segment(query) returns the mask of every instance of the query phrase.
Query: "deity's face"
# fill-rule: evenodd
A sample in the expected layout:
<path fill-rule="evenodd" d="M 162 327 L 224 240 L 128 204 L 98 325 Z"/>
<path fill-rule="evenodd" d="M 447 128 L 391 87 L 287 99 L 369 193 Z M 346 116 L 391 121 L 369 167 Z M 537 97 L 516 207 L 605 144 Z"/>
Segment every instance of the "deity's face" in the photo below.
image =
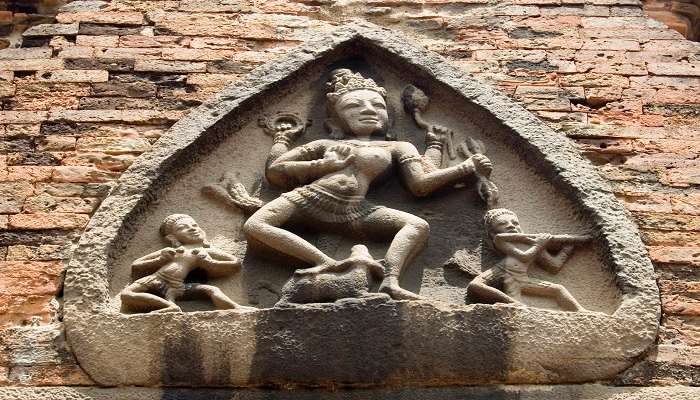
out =
<path fill-rule="evenodd" d="M 336 114 L 343 128 L 348 134 L 352 134 L 358 137 L 368 137 L 375 133 L 380 133 L 385 131 L 388 125 L 388 116 L 386 103 L 383 97 L 375 91 L 363 89 L 361 90 L 354 90 L 344 94 L 339 98 L 333 106 Z"/>
<path fill-rule="evenodd" d="M 522 229 L 520 225 L 519 221 L 516 215 L 506 213 L 499 215 L 492 220 L 490 226 L 490 230 L 493 236 L 500 233 L 522 233 Z"/>
<path fill-rule="evenodd" d="M 180 218 L 175 224 L 170 234 L 179 242 L 184 245 L 189 244 L 196 244 L 203 243 L 206 239 L 206 235 L 202 228 L 201 229 L 194 219 L 190 218 Z"/>

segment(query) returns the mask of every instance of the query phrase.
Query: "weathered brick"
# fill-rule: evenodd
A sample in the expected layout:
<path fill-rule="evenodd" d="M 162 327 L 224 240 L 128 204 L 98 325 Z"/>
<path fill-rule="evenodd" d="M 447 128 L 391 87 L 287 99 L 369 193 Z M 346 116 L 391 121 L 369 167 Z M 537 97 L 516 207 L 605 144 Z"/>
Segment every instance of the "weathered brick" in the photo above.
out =
<path fill-rule="evenodd" d="M 79 28 L 78 23 L 72 23 L 68 24 L 42 24 L 33 26 L 22 33 L 24 37 L 48 36 L 69 35 L 74 35 L 78 34 L 78 30 Z"/>
<path fill-rule="evenodd" d="M 58 58 L 70 59 L 71 58 L 91 58 L 96 56 L 96 49 L 92 47 L 78 47 L 74 46 L 72 47 L 68 47 L 60 50 L 58 54 Z"/>
<path fill-rule="evenodd" d="M 15 95 L 16 89 L 16 85 L 12 83 L 4 81 L 0 81 L 0 98 L 2 98 L 11 97 Z"/>
<path fill-rule="evenodd" d="M 63 158 L 62 163 L 66 166 L 77 166 L 92 165 L 97 168 L 115 172 L 121 172 L 125 170 L 134 162 L 136 155 L 134 154 L 111 154 L 96 152 L 81 152 L 70 156 Z"/>
<path fill-rule="evenodd" d="M 62 70 L 60 71 L 37 72 L 37 76 L 39 80 L 62 82 L 104 82 L 108 81 L 109 73 L 104 70 Z"/>
<path fill-rule="evenodd" d="M 230 58 L 236 53 L 234 50 L 224 50 L 202 49 L 174 48 L 162 48 L 162 58 L 165 60 L 180 60 L 203 61 L 208 61 L 225 59 Z"/>
<path fill-rule="evenodd" d="M 597 50 L 631 51 L 639 51 L 640 47 L 639 42 L 634 40 L 624 39 L 594 39 L 583 42 L 582 49 Z"/>
<path fill-rule="evenodd" d="M 59 13 L 56 18 L 59 23 L 67 23 L 65 24 L 84 22 L 99 24 L 128 25 L 140 25 L 144 23 L 144 18 L 142 13 L 136 12 L 106 12 L 101 11 L 97 12 L 69 12 Z"/>
<path fill-rule="evenodd" d="M 79 34 L 88 35 L 135 35 L 139 34 L 143 31 L 144 27 L 140 25 L 136 26 L 124 26 L 106 25 L 84 22 L 80 23 Z"/>
<path fill-rule="evenodd" d="M 571 111 L 571 99 L 577 99 L 579 100 L 584 98 L 584 92 L 583 88 L 577 87 L 564 88 L 543 86 L 528 86 L 522 85 L 517 87 L 515 94 L 515 98 L 523 102 L 528 109 L 533 110 L 566 111 Z"/>
<path fill-rule="evenodd" d="M 52 178 L 53 181 L 58 182 L 83 183 L 87 183 L 104 182 L 116 179 L 119 175 L 112 172 L 101 170 L 97 168 L 86 166 L 60 166 L 55 168 Z"/>
<path fill-rule="evenodd" d="M 42 245 L 34 246 L 19 245 L 15 246 L 9 246 L 7 249 L 6 261 L 21 261 L 25 260 L 32 261 L 43 261 L 66 260 L 70 258 L 71 254 L 71 245 Z"/>
<path fill-rule="evenodd" d="M 15 196 L 0 196 L 0 214 L 13 214 L 21 212 L 24 199 L 23 197 Z"/>
<path fill-rule="evenodd" d="M 93 47 L 117 47 L 119 44 L 119 36 L 115 35 L 100 35 L 96 36 L 90 35 L 78 35 L 76 38 L 76 46 Z"/>
<path fill-rule="evenodd" d="M 46 59 L 50 58 L 52 54 L 51 49 L 47 48 L 8 48 L 0 50 L 0 60 L 8 60 L 31 59 Z"/>
<path fill-rule="evenodd" d="M 649 63 L 648 66 L 649 73 L 653 75 L 680 76 L 700 76 L 700 63 L 682 63 Z"/>
<path fill-rule="evenodd" d="M 89 183 L 85 184 L 75 183 L 67 183 L 49 182 L 47 183 L 37 183 L 35 187 L 35 193 L 40 194 L 44 193 L 56 197 L 90 197 L 103 198 L 108 194 L 112 187 L 112 185 L 108 183 Z"/>
<path fill-rule="evenodd" d="M 101 70 L 121 72 L 133 70 L 135 60 L 126 58 L 113 59 L 107 58 L 68 58 L 64 61 L 66 70 Z"/>
<path fill-rule="evenodd" d="M 157 91 L 157 87 L 155 84 L 148 82 L 115 82 L 110 82 L 93 85 L 92 90 L 92 96 L 109 96 L 132 97 L 147 97 L 145 98 L 155 97 Z"/>
<path fill-rule="evenodd" d="M 37 196 L 27 197 L 23 204 L 23 211 L 27 213 L 57 212 L 64 213 L 91 213 L 95 210 L 99 203 L 99 199 L 95 198 L 81 197 L 56 197 L 45 194 L 41 194 Z"/>
<path fill-rule="evenodd" d="M 227 84 L 237 80 L 240 78 L 237 74 L 189 74 L 187 78 L 187 84 L 205 86 L 214 86 L 221 87 Z"/>
<path fill-rule="evenodd" d="M 0 293 L 4 296 L 50 295 L 54 295 L 58 292 L 59 275 L 64 269 L 63 263 L 59 261 L 0 261 Z"/>
<path fill-rule="evenodd" d="M 49 112 L 49 121 L 87 122 L 123 122 L 134 123 L 155 124 L 164 123 L 168 121 L 177 121 L 181 115 L 176 112 L 163 112 L 152 110 L 68 110 L 62 111 Z"/>
<path fill-rule="evenodd" d="M 149 149 L 151 144 L 146 139 L 140 138 L 86 137 L 84 138 L 80 138 L 77 143 L 77 149 L 80 151 L 91 151 L 102 152 L 111 154 L 134 153 L 140 153 Z"/>
<path fill-rule="evenodd" d="M 50 135 L 42 138 L 37 144 L 37 150 L 44 151 L 66 151 L 75 150 L 76 141 L 75 137 L 60 135 Z"/>
<path fill-rule="evenodd" d="M 75 229 L 84 228 L 89 220 L 89 216 L 84 214 L 68 213 L 30 213 L 28 214 L 15 214 L 9 216 L 9 229 L 16 229 L 39 230 L 50 229 Z"/>
<path fill-rule="evenodd" d="M 136 71 L 156 72 L 179 73 L 204 72 L 207 70 L 207 64 L 200 62 L 170 61 L 160 60 L 137 60 L 133 69 Z"/>
<path fill-rule="evenodd" d="M 47 181 L 50 179 L 53 172 L 53 167 L 41 166 L 8 166 L 6 180 L 9 181 L 23 181 L 32 182 Z"/>
<path fill-rule="evenodd" d="M 50 70 L 59 70 L 64 68 L 63 60 L 59 59 L 30 59 L 26 60 L 0 60 L 0 70 L 17 71 L 27 71 Z"/>
<path fill-rule="evenodd" d="M 97 57 L 111 59 L 132 59 L 136 60 L 149 59 L 159 59 L 161 56 L 161 49 L 155 48 L 107 48 L 103 49 L 96 49 L 95 53 Z"/>
<path fill-rule="evenodd" d="M 179 47 L 183 37 L 181 36 L 172 36 L 162 35 L 156 36 L 134 35 L 126 35 L 121 37 L 120 35 L 118 45 L 120 47 L 134 47 L 138 48 L 161 47 Z"/>

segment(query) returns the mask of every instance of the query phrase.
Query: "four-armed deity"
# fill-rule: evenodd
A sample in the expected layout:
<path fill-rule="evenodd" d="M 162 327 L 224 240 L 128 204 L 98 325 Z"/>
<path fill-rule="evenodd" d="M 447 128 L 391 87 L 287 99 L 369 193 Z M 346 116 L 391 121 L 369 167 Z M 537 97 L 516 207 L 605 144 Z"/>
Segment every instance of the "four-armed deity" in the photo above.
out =
<path fill-rule="evenodd" d="M 386 90 L 374 81 L 348 69 L 338 69 L 331 73 L 326 96 L 330 137 L 297 146 L 291 145 L 304 132 L 304 123 L 283 123 L 266 128 L 275 137 L 265 167 L 265 177 L 271 186 L 284 192 L 268 203 L 249 195 L 241 184 L 228 180 L 226 186 L 211 186 L 205 191 L 251 214 L 242 228 L 250 242 L 259 242 L 279 253 L 298 261 L 298 268 L 284 289 L 281 301 L 298 302 L 333 301 L 341 298 L 368 296 L 372 280 L 377 279 L 379 293 L 397 300 L 420 300 L 422 296 L 400 287 L 401 274 L 426 245 L 430 229 L 428 222 L 419 216 L 368 201 L 367 196 L 373 181 L 382 176 L 396 176 L 414 196 L 424 197 L 460 182 L 474 182 L 488 208 L 496 207 L 498 191 L 490 179 L 493 166 L 475 141 L 466 142 L 459 149 L 463 161 L 442 168 L 443 150 L 454 160 L 456 153 L 450 129 L 426 123 L 421 114 L 427 105 L 427 96 L 411 85 L 403 94 L 404 105 L 419 126 L 426 130 L 426 151 L 422 155 L 411 142 L 390 139 L 399 136 L 390 132 Z M 585 310 L 563 286 L 528 277 L 528 269 L 535 264 L 556 273 L 573 250 L 573 244 L 586 241 L 587 237 L 522 234 L 515 213 L 505 209 L 490 209 L 484 218 L 489 240 L 496 251 L 505 255 L 500 263 L 477 276 L 467 288 L 471 299 L 494 303 L 520 303 L 521 293 L 554 297 L 563 309 L 573 311 Z M 121 298 L 125 308 L 140 311 L 180 311 L 174 300 L 184 296 L 196 294 L 210 298 L 217 308 L 249 309 L 232 302 L 219 288 L 209 285 L 184 283 L 188 273 L 198 267 L 211 275 L 231 274 L 241 266 L 238 259 L 208 245 L 201 230 L 189 216 L 177 215 L 167 218 L 162 232 L 175 245 L 135 260 L 133 269 L 158 269 L 155 273 L 139 279 L 122 291 Z M 300 221 L 321 231 L 345 234 L 353 238 L 370 238 L 386 242 L 389 246 L 383 259 L 373 260 L 363 243 L 357 244 L 349 258 L 338 261 L 287 227 L 288 221 Z"/>

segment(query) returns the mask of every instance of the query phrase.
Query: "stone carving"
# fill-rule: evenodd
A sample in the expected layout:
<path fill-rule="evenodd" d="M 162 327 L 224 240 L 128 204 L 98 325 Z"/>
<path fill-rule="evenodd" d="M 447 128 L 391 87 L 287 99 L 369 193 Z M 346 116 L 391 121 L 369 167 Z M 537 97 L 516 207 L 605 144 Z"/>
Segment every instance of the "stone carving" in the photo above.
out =
<path fill-rule="evenodd" d="M 309 223 L 331 225 L 336 229 L 371 235 L 391 236 L 392 240 L 384 260 L 386 274 L 378 290 L 396 299 L 420 299 L 421 297 L 399 286 L 400 274 L 425 244 L 429 229 L 428 222 L 409 213 L 369 203 L 365 198 L 372 181 L 396 165 L 406 186 L 415 196 L 424 196 L 474 174 L 488 176 L 492 168 L 490 161 L 485 156 L 477 154 L 455 166 L 429 171 L 423 169 L 421 156 L 413 145 L 407 142 L 370 140 L 374 134 L 387 134 L 388 116 L 385 98 L 387 92 L 372 80 L 346 69 L 333 71 L 329 84 L 328 110 L 331 117 L 328 123 L 335 137 L 349 137 L 349 139 L 321 139 L 289 150 L 290 144 L 301 131 L 300 127 L 278 131 L 267 162 L 266 177 L 270 183 L 281 188 L 296 188 L 265 205 L 246 221 L 244 229 L 248 236 L 278 251 L 311 264 L 312 268 L 299 270 L 297 274 L 330 272 L 346 262 L 336 261 L 296 234 L 281 227 L 293 217 L 303 216 Z"/>
<path fill-rule="evenodd" d="M 381 281 L 384 275 L 383 266 L 371 257 L 366 246 L 362 245 L 357 245 L 352 248 L 350 258 L 337 263 L 323 271 L 309 272 L 297 270 L 292 278 L 282 289 L 282 296 L 278 304 L 293 303 L 310 303 L 331 302 L 345 298 L 362 298 L 382 296 L 388 296 L 384 294 L 369 293 L 370 287 L 375 280 Z"/>
<path fill-rule="evenodd" d="M 183 214 L 173 214 L 164 219 L 160 231 L 164 238 L 170 242 L 172 247 L 167 247 L 144 256 L 133 262 L 132 269 L 137 275 L 149 274 L 137 280 L 125 288 L 120 294 L 123 306 L 126 310 L 140 312 L 177 312 L 183 310 L 174 302 L 181 298 L 209 298 L 216 309 L 235 309 L 239 311 L 251 311 L 257 309 L 239 305 L 231 300 L 218 288 L 211 285 L 196 283 L 185 283 L 188 274 L 197 268 L 203 269 L 209 277 L 227 276 L 238 271 L 241 267 L 240 260 L 234 256 L 212 246 L 207 242 L 205 233 L 191 216 Z"/>
<path fill-rule="evenodd" d="M 660 316 L 658 288 L 642 241 L 608 184 L 568 141 L 517 104 L 437 56 L 382 28 L 348 22 L 337 30 L 310 40 L 248 75 L 184 117 L 126 171 L 89 222 L 66 272 L 64 299 L 64 327 L 81 368 L 102 386 L 199 387 L 257 388 L 262 387 L 344 387 L 429 386 L 441 381 L 456 385 L 511 384 L 553 384 L 615 380 L 616 375 L 638 361 L 656 338 Z M 483 251 L 481 217 L 485 208 L 474 190 L 417 200 L 401 189 L 396 174 L 407 168 L 392 157 L 393 170 L 369 189 L 367 200 L 424 217 L 430 224 L 430 242 L 413 262 L 421 267 L 401 273 L 402 284 L 433 301 L 389 301 L 352 298 L 331 303 L 274 307 L 292 273 L 281 265 L 301 266 L 288 254 L 247 252 L 239 280 L 224 278 L 218 288 L 239 304 L 257 303 L 262 308 L 253 313 L 214 312 L 123 314 L 114 309 L 121 289 L 131 284 L 130 265 L 138 257 L 164 247 L 150 229 L 160 224 L 168 210 L 182 210 L 217 234 L 216 243 L 227 249 L 243 246 L 246 211 L 224 214 L 207 199 L 193 196 L 193 189 L 227 169 L 254 197 L 276 198 L 260 181 L 270 148 L 259 144 L 273 141 L 255 124 L 264 110 L 292 110 L 321 122 L 324 117 L 318 87 L 309 85 L 330 65 L 350 65 L 373 71 L 390 93 L 399 93 L 410 82 L 420 82 L 432 96 L 427 119 L 455 128 L 455 151 L 458 157 L 465 133 L 488 144 L 488 155 L 497 161 L 497 181 L 503 205 L 527 215 L 532 232 L 596 232 L 596 241 L 577 249 L 556 278 L 587 308 L 601 313 L 561 312 L 536 308 L 463 303 L 469 281 L 456 267 L 471 267 L 481 273 L 481 265 L 497 255 Z M 390 241 L 357 240 L 328 231 L 348 226 L 339 222 L 330 228 L 306 216 L 321 234 L 288 226 L 331 257 L 342 261 L 355 243 L 365 244 L 378 263 Z M 391 131 L 400 132 L 401 139 L 417 143 L 424 135 L 402 111 L 394 118 Z M 281 163 L 289 149 L 325 136 L 317 129 L 288 146 L 276 145 Z M 299 274 L 292 279 L 341 279 L 343 272 Z M 412 254 L 420 252 L 414 241 L 397 241 Z M 388 96 L 389 109 L 401 109 L 398 96 Z M 421 158 L 409 164 L 432 173 Z M 308 184 L 289 179 L 288 191 Z M 441 267 L 455 253 L 455 267 Z M 356 147 L 352 151 L 375 152 L 375 147 Z M 364 141 L 333 139 L 334 145 Z M 379 135 L 367 144 L 383 144 Z M 460 163 L 445 154 L 446 164 Z M 448 185 L 468 183 L 457 178 Z M 334 132 L 355 137 L 339 128 Z M 287 139 L 284 128 L 278 140 Z M 354 164 L 365 155 L 355 155 Z"/>
<path fill-rule="evenodd" d="M 558 273 L 573 251 L 575 244 L 585 243 L 591 240 L 590 236 L 571 235 L 529 234 L 523 233 L 516 214 L 508 209 L 501 208 L 489 210 L 484 217 L 484 222 L 490 242 L 496 250 L 504 255 L 503 259 L 495 266 L 479 275 L 471 281 L 468 287 L 468 295 L 475 299 L 492 303 L 508 303 L 521 304 L 521 294 L 527 294 L 554 298 L 563 309 L 569 311 L 585 311 L 564 286 L 528 276 L 528 271 L 535 263 L 551 273 Z M 504 290 L 499 290 L 495 286 L 501 284 Z"/>
<path fill-rule="evenodd" d="M 428 169 L 441 168 L 443 164 L 443 149 L 447 154 L 450 160 L 454 160 L 460 155 L 464 161 L 478 154 L 485 154 L 486 149 L 483 143 L 469 138 L 455 149 L 454 140 L 454 132 L 450 129 L 437 125 L 431 125 L 421 116 L 427 109 L 430 100 L 421 89 L 409 84 L 402 93 L 402 102 L 406 111 L 412 115 L 417 125 L 426 131 L 426 149 L 423 160 Z M 498 188 L 490 179 L 491 170 L 477 171 L 475 173 L 477 177 L 477 189 L 480 196 L 486 203 L 488 207 L 494 207 L 498 201 Z"/>

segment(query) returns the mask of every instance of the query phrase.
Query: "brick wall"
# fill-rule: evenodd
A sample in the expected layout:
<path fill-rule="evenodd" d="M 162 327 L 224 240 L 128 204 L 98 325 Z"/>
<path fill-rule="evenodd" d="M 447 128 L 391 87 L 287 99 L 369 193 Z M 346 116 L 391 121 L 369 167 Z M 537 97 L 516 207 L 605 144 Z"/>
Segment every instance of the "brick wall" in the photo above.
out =
<path fill-rule="evenodd" d="M 663 302 L 663 319 L 657 347 L 616 382 L 635 385 L 700 384 L 700 191 L 700 44 L 684 40 L 681 34 L 645 16 L 638 0 L 455 0 L 295 1 L 221 0 L 175 1 L 116 0 L 112 1 L 74 1 L 61 8 L 54 21 L 29 27 L 23 34 L 23 47 L 0 50 L 0 373 L 0 385 L 91 385 L 90 379 L 80 370 L 65 342 L 60 315 L 62 273 L 77 238 L 111 185 L 138 155 L 148 150 L 163 132 L 190 109 L 258 65 L 276 58 L 315 33 L 328 31 L 347 18 L 359 17 L 396 30 L 418 43 L 441 54 L 468 73 L 512 96 L 562 135 L 567 135 L 609 180 L 639 226 L 656 269 Z M 0 24 L 10 15 L 0 10 Z"/>

